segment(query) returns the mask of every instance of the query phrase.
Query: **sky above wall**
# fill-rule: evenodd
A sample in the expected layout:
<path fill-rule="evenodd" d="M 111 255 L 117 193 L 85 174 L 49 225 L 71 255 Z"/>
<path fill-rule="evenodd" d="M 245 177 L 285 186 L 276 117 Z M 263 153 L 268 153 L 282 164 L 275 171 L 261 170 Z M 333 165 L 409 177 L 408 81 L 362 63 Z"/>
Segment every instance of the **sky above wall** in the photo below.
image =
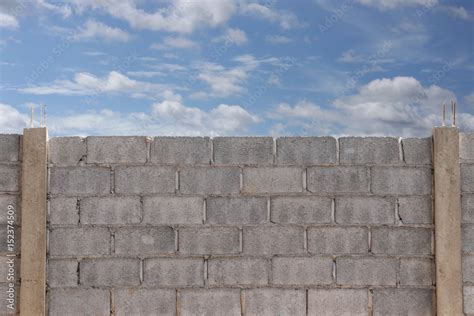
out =
<path fill-rule="evenodd" d="M 36 105 L 37 121 L 40 104 L 47 104 L 47 124 L 50 135 L 258 135 L 372 135 L 429 136 L 432 127 L 441 124 L 441 104 L 457 101 L 458 125 L 464 131 L 474 131 L 474 0 L 279 0 L 149 0 L 77 0 L 63 1 L 41 0 L 0 0 L 0 133 L 17 133 L 29 125 L 31 107 Z"/>

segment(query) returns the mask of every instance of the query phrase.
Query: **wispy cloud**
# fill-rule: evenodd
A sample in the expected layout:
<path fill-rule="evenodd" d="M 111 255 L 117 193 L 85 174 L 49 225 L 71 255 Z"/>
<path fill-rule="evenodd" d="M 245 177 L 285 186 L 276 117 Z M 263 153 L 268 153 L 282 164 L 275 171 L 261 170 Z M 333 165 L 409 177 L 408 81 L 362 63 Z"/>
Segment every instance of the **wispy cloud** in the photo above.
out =
<path fill-rule="evenodd" d="M 172 49 L 176 48 L 181 49 L 188 49 L 195 48 L 198 44 L 184 37 L 178 36 L 180 37 L 175 37 L 169 36 L 171 37 L 166 37 L 164 38 L 162 43 L 155 43 L 150 46 L 150 48 L 160 50 L 165 49 Z"/>
<path fill-rule="evenodd" d="M 213 40 L 215 42 L 222 42 L 226 44 L 238 45 L 242 45 L 248 41 L 246 34 L 243 30 L 236 28 L 228 28 L 223 35 L 218 37 Z"/>
<path fill-rule="evenodd" d="M 18 21 L 15 16 L 2 12 L 0 12 L 0 28 L 3 28 L 14 29 L 19 27 L 19 25 Z"/>
<path fill-rule="evenodd" d="M 269 43 L 276 44 L 285 44 L 293 42 L 293 39 L 290 38 L 286 36 L 278 35 L 268 35 L 266 36 L 265 37 L 265 41 Z"/>
<path fill-rule="evenodd" d="M 77 40 L 103 39 L 107 41 L 114 41 L 125 42 L 129 41 L 131 37 L 129 33 L 118 28 L 111 27 L 100 22 L 93 20 L 88 20 L 85 25 L 72 35 L 72 39 Z"/>

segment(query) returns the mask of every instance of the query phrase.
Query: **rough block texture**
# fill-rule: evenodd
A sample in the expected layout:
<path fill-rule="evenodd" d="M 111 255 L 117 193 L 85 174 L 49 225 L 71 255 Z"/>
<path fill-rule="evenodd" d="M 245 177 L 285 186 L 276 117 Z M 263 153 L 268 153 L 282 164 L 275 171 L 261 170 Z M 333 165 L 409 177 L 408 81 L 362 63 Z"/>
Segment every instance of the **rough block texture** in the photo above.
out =
<path fill-rule="evenodd" d="M 296 254 L 304 252 L 304 229 L 301 227 L 293 227 L 277 226 L 275 227 L 245 227 L 243 231 L 243 252 L 246 254 L 260 255 L 267 254 Z"/>
<path fill-rule="evenodd" d="M 50 192 L 54 194 L 67 194 L 71 195 L 86 194 L 105 194 L 110 193 L 111 173 L 109 168 L 103 167 L 52 167 L 50 170 Z"/>
<path fill-rule="evenodd" d="M 395 199 L 383 197 L 365 197 L 362 196 L 358 197 L 340 197 L 336 198 L 336 222 L 339 224 L 393 224 L 395 219 Z"/>
<path fill-rule="evenodd" d="M 117 167 L 115 170 L 115 193 L 134 194 L 143 194 L 166 193 L 174 193 L 176 185 L 176 170 L 171 167 L 138 166 L 137 166 L 129 166 L 125 167 Z"/>
<path fill-rule="evenodd" d="M 120 258 L 107 258 L 103 259 L 85 259 L 80 262 L 80 284 L 87 286 L 137 286 L 140 282 L 140 262 L 138 259 Z"/>
<path fill-rule="evenodd" d="M 240 290 L 236 289 L 215 289 L 205 290 L 197 289 L 199 290 L 190 289 L 180 291 L 179 296 L 179 306 L 181 315 L 218 315 L 241 316 Z"/>
<path fill-rule="evenodd" d="M 141 203 L 139 197 L 102 197 L 100 198 L 85 198 L 80 201 L 80 222 L 83 224 L 121 224 L 119 225 L 128 224 L 133 224 L 140 223 L 142 216 Z"/>
<path fill-rule="evenodd" d="M 474 194 L 474 164 L 461 164 L 461 190 L 464 192 L 473 192 Z"/>
<path fill-rule="evenodd" d="M 432 164 L 432 138 L 408 138 L 402 140 L 403 156 L 405 163 L 410 164 Z"/>
<path fill-rule="evenodd" d="M 15 162 L 19 160 L 20 144 L 20 136 L 18 135 L 5 135 L 0 134 L 0 161 L 7 162 Z"/>
<path fill-rule="evenodd" d="M 463 194 L 462 199 L 462 221 L 465 223 L 474 223 L 474 194 Z"/>
<path fill-rule="evenodd" d="M 250 194 L 261 193 L 281 193 L 302 192 L 303 188 L 302 168 L 284 167 L 264 168 L 260 168 L 245 168 L 243 171 L 243 191 Z"/>
<path fill-rule="evenodd" d="M 161 197 L 157 196 L 155 197 L 145 197 L 143 200 L 144 213 L 143 220 L 143 224 L 160 225 L 187 224 L 201 224 L 203 221 L 203 204 L 204 206 L 203 198 L 199 197 Z"/>
<path fill-rule="evenodd" d="M 53 316 L 72 315 L 76 316 L 89 315 L 110 315 L 110 294 L 109 290 L 101 289 L 92 289 L 88 288 L 86 289 L 51 289 L 49 293 L 49 315 Z"/>
<path fill-rule="evenodd" d="M 357 193 L 368 192 L 369 188 L 369 184 L 368 169 L 365 167 L 356 167 L 350 166 L 344 167 L 340 166 L 338 167 L 318 167 L 308 168 L 307 173 L 308 180 L 307 184 L 309 192 L 318 193 L 318 192 L 325 193 L 339 193 L 352 192 Z"/>
<path fill-rule="evenodd" d="M 105 255 L 110 254 L 110 233 L 107 228 L 95 227 L 88 228 L 84 227 L 85 228 L 58 228 L 50 230 L 49 239 L 49 254 L 52 256 L 74 256 L 97 255 Z"/>
<path fill-rule="evenodd" d="M 430 195 L 432 191 L 432 178 L 431 169 L 427 168 L 416 168 L 394 167 L 375 167 L 371 169 L 372 183 L 372 189 L 373 193 L 380 194 L 416 195 Z"/>
<path fill-rule="evenodd" d="M 77 225 L 79 221 L 79 217 L 78 202 L 77 198 L 69 197 L 59 197 L 50 199 L 49 204 L 49 222 L 54 225 Z"/>
<path fill-rule="evenodd" d="M 233 167 L 225 167 L 221 168 L 186 168 L 180 172 L 180 192 L 184 194 L 218 194 L 239 193 L 240 189 L 240 169 Z"/>
<path fill-rule="evenodd" d="M 398 260 L 390 258 L 374 258 L 370 257 L 364 258 L 356 257 L 339 257 L 336 259 L 337 279 L 337 284 L 344 285 L 396 285 L 397 279 Z"/>
<path fill-rule="evenodd" d="M 274 284 L 285 285 L 293 285 L 332 284 L 333 282 L 332 273 L 333 261 L 331 257 L 275 257 L 272 261 L 272 279 Z"/>
<path fill-rule="evenodd" d="M 469 134 L 467 133 L 461 133 L 459 134 L 460 140 L 460 158 L 463 160 L 470 160 L 474 161 L 474 133 Z"/>
<path fill-rule="evenodd" d="M 163 164 L 193 165 L 198 164 L 209 165 L 211 161 L 211 148 L 210 139 L 206 137 L 155 137 L 151 145 L 150 159 L 152 163 Z"/>
<path fill-rule="evenodd" d="M 74 287 L 78 285 L 78 277 L 77 273 L 78 267 L 78 262 L 74 259 L 61 260 L 59 259 L 51 259 L 48 261 L 47 272 L 47 282 L 49 287 Z"/>
<path fill-rule="evenodd" d="M 434 283 L 435 277 L 434 263 L 431 259 L 409 258 L 402 258 L 400 264 L 400 285 L 426 286 L 430 286 Z"/>
<path fill-rule="evenodd" d="M 5 192 L 15 192 L 19 190 L 19 188 L 20 168 L 18 166 L 12 165 L 0 165 L 0 191 Z"/>
<path fill-rule="evenodd" d="M 214 158 L 214 164 L 252 165 L 257 164 L 273 164 L 273 139 L 269 137 L 218 137 L 213 140 Z"/>
<path fill-rule="evenodd" d="M 253 289 L 251 290 L 244 290 L 245 311 L 245 315 L 264 316 L 280 315 L 285 316 L 302 316 L 306 314 L 306 309 L 305 305 L 306 298 L 306 294 L 304 290 L 282 289 Z"/>
<path fill-rule="evenodd" d="M 186 254 L 225 254 L 240 253 L 240 232 L 239 228 L 217 227 L 215 228 L 184 228 L 179 230 L 179 252 Z"/>
<path fill-rule="evenodd" d="M 79 164 L 83 159 L 86 155 L 87 150 L 85 140 L 79 137 L 61 137 L 59 138 L 53 138 L 49 140 L 49 162 L 55 165 L 65 165 L 74 166 Z"/>
<path fill-rule="evenodd" d="M 213 224 L 260 224 L 266 222 L 268 217 L 267 200 L 266 198 L 249 197 L 234 198 L 228 197 L 212 197 L 207 200 L 207 222 Z"/>
<path fill-rule="evenodd" d="M 399 146 L 397 138 L 385 138 L 369 137 L 365 138 L 359 137 L 344 137 L 339 139 L 340 149 L 340 162 L 344 164 L 390 164 L 399 163 Z"/>
<path fill-rule="evenodd" d="M 413 255 L 420 254 L 427 255 L 431 254 L 431 248 L 432 230 L 425 228 L 393 228 L 381 227 L 372 229 L 372 252 L 376 254 L 398 254 Z"/>
<path fill-rule="evenodd" d="M 362 254 L 368 252 L 368 232 L 367 228 L 359 227 L 310 227 L 308 230 L 308 251 L 317 254 L 336 254 L 341 253 Z"/>
<path fill-rule="evenodd" d="M 162 227 L 140 228 L 131 227 L 118 229 L 115 233 L 115 251 L 117 254 L 128 255 L 163 254 L 175 252 L 175 231 L 170 227 Z"/>
<path fill-rule="evenodd" d="M 330 223 L 332 219 L 331 213 L 332 207 L 332 199 L 325 197 L 276 197 L 271 199 L 271 221 L 275 223 L 290 224 L 319 224 Z"/>
<path fill-rule="evenodd" d="M 180 286 L 184 287 L 189 286 L 202 286 L 204 283 L 204 261 L 201 259 L 184 259 L 162 258 L 152 258 L 144 260 L 144 284 L 151 286 Z"/>
<path fill-rule="evenodd" d="M 222 259 L 211 259 L 208 263 L 208 281 L 210 285 L 264 285 L 268 284 L 269 274 L 269 267 L 267 259 L 255 258 L 224 258 Z"/>
<path fill-rule="evenodd" d="M 433 224 L 433 215 L 432 196 L 413 196 L 411 197 L 400 197 L 398 200 L 398 213 L 400 221 L 404 224 Z"/>
<path fill-rule="evenodd" d="M 174 316 L 176 313 L 176 292 L 172 289 L 135 289 L 121 288 L 115 290 L 115 295 L 114 299 L 115 305 L 115 315 L 119 316 L 140 315 L 153 315 Z"/>
<path fill-rule="evenodd" d="M 387 316 L 390 315 L 410 315 L 429 316 L 433 315 L 433 291 L 429 289 L 375 289 L 373 299 L 373 315 Z"/>
<path fill-rule="evenodd" d="M 87 137 L 87 163 L 145 163 L 147 158 L 147 146 L 145 137 Z"/>
<path fill-rule="evenodd" d="M 308 315 L 318 315 L 337 316 L 341 315 L 362 316 L 368 315 L 368 291 L 364 289 L 311 289 L 308 292 Z"/>
<path fill-rule="evenodd" d="M 283 137 L 276 140 L 277 152 L 277 163 L 283 165 L 307 165 L 328 164 L 332 164 L 336 163 L 337 157 L 336 149 L 337 147 L 337 139 L 330 137 Z"/>

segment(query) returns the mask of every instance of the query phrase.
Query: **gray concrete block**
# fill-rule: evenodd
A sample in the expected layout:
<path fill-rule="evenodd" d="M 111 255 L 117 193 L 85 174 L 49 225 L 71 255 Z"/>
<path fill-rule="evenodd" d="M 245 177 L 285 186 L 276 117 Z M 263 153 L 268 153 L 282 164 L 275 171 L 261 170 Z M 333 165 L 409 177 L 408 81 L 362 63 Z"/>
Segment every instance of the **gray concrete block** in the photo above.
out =
<path fill-rule="evenodd" d="M 155 137 L 151 145 L 151 150 L 150 159 L 152 163 L 165 164 L 176 164 L 180 165 L 191 164 L 189 165 L 204 164 L 209 165 L 211 160 L 211 150 L 210 139 L 207 137 Z"/>
<path fill-rule="evenodd" d="M 474 256 L 463 256 L 462 260 L 463 278 L 463 282 L 468 283 L 466 282 L 473 283 L 474 283 Z"/>
<path fill-rule="evenodd" d="M 4 303 L 0 305 L 0 315 L 19 315 L 20 299 L 19 290 L 20 292 L 20 285 L 5 283 L 7 284 L 0 284 L 0 301 Z"/>
<path fill-rule="evenodd" d="M 125 166 L 115 168 L 115 193 L 141 194 L 170 193 L 175 193 L 176 181 L 176 171 L 174 167 L 137 166 Z"/>
<path fill-rule="evenodd" d="M 153 197 L 144 197 L 143 201 L 144 213 L 143 224 L 162 225 L 191 224 L 202 224 L 203 220 L 203 212 L 204 202 L 202 197 L 165 197 L 155 196 Z"/>
<path fill-rule="evenodd" d="M 49 254 L 52 256 L 74 256 L 97 255 L 105 255 L 110 253 L 110 234 L 108 228 L 102 227 L 89 227 L 87 228 L 58 228 L 50 230 L 49 239 Z"/>
<path fill-rule="evenodd" d="M 270 137 L 217 137 L 213 139 L 214 164 L 246 165 L 269 164 L 273 164 L 273 139 Z"/>
<path fill-rule="evenodd" d="M 337 284 L 342 285 L 396 285 L 397 281 L 398 260 L 391 258 L 369 257 L 361 258 L 363 257 L 338 257 L 336 260 L 336 276 Z"/>
<path fill-rule="evenodd" d="M 463 160 L 474 160 L 474 133 L 461 133 L 460 132 L 459 137 L 460 145 L 459 143 L 460 154 L 460 159 Z"/>
<path fill-rule="evenodd" d="M 292 224 L 318 224 L 331 223 L 332 219 L 332 199 L 327 197 L 276 197 L 271 199 L 271 221 L 275 223 Z"/>
<path fill-rule="evenodd" d="M 372 252 L 375 254 L 411 255 L 431 255 L 431 246 L 432 230 L 428 228 L 389 227 L 374 227 L 372 230 Z"/>
<path fill-rule="evenodd" d="M 208 260 L 208 283 L 211 285 L 264 285 L 268 284 L 269 274 L 268 267 L 268 263 L 266 259 L 256 258 L 217 258 Z"/>
<path fill-rule="evenodd" d="M 464 313 L 468 314 L 468 316 L 471 316 L 469 315 L 474 314 L 474 286 L 464 286 L 463 290 L 464 306 Z"/>
<path fill-rule="evenodd" d="M 432 192 L 432 173 L 430 168 L 419 168 L 397 167 L 374 167 L 371 169 L 372 187 L 372 192 L 376 194 L 386 194 L 409 195 L 430 195 Z"/>
<path fill-rule="evenodd" d="M 49 202 L 49 222 L 54 225 L 77 225 L 79 221 L 79 214 L 77 206 L 77 198 L 73 197 L 59 197 L 57 198 L 51 198 Z"/>
<path fill-rule="evenodd" d="M 368 170 L 366 167 L 356 166 L 338 166 L 336 167 L 316 167 L 308 168 L 307 173 L 307 184 L 309 192 L 320 193 L 337 193 L 352 192 L 357 193 L 368 192 L 369 186 Z"/>
<path fill-rule="evenodd" d="M 341 224 L 393 224 L 395 221 L 395 199 L 391 197 L 363 196 L 345 196 L 343 197 L 336 197 L 335 204 L 335 209 L 336 223 Z"/>
<path fill-rule="evenodd" d="M 463 194 L 462 197 L 462 221 L 465 223 L 474 223 L 474 194 Z"/>
<path fill-rule="evenodd" d="M 7 192 L 15 192 L 19 191 L 20 171 L 20 167 L 16 165 L 0 165 L 0 191 Z"/>
<path fill-rule="evenodd" d="M 187 168 L 181 171 L 180 172 L 180 192 L 186 194 L 215 194 L 240 193 L 240 169 L 236 167 L 208 168 L 204 167 L 202 168 Z"/>
<path fill-rule="evenodd" d="M 64 165 L 75 166 L 79 164 L 83 159 L 86 155 L 86 144 L 85 139 L 78 137 L 59 137 L 57 138 L 52 138 L 48 140 L 49 147 L 48 154 L 49 162 L 56 165 Z"/>
<path fill-rule="evenodd" d="M 343 253 L 362 254 L 368 252 L 368 232 L 367 228 L 357 227 L 308 227 L 308 250 L 310 253 L 321 254 L 334 254 Z"/>
<path fill-rule="evenodd" d="M 20 144 L 20 135 L 16 135 L 0 134 L 0 161 L 5 162 L 15 162 L 19 160 Z"/>
<path fill-rule="evenodd" d="M 165 227 L 148 227 L 144 228 L 138 227 L 128 227 L 120 228 L 115 231 L 115 251 L 117 254 L 128 255 L 142 255 L 162 254 L 173 253 L 175 250 L 175 231 L 170 227 Z"/>
<path fill-rule="evenodd" d="M 99 225 L 104 224 L 113 225 L 136 224 L 141 222 L 142 216 L 141 202 L 139 197 L 93 197 L 89 198 L 80 199 L 80 218 L 81 224 L 92 224 Z"/>
<path fill-rule="evenodd" d="M 169 258 L 151 258 L 144 260 L 143 268 L 144 270 L 144 279 L 143 283 L 149 286 L 164 286 L 175 287 L 198 286 L 202 286 L 204 283 L 204 260 L 199 258 L 194 259 L 190 258 L 183 259 Z"/>
<path fill-rule="evenodd" d="M 337 144 L 337 140 L 332 137 L 283 137 L 276 140 L 277 151 L 276 160 L 277 164 L 286 165 L 305 165 L 328 164 L 333 164 L 337 162 L 337 156 L 336 152 Z"/>
<path fill-rule="evenodd" d="M 52 288 L 59 287 L 76 287 L 78 284 L 78 263 L 76 259 L 49 259 L 47 266 L 47 281 L 48 287 Z"/>
<path fill-rule="evenodd" d="M 364 316 L 368 315 L 368 293 L 367 289 L 310 289 L 308 292 L 308 315 L 314 315 L 337 316 L 343 315 L 360 316 Z"/>
<path fill-rule="evenodd" d="M 73 316 L 94 315 L 110 315 L 110 293 L 108 289 L 94 289 L 92 288 L 82 289 L 76 288 L 78 289 L 51 289 L 49 292 L 49 300 L 48 304 L 49 310 L 49 315 L 54 316 L 58 316 L 69 315 Z"/>
<path fill-rule="evenodd" d="M 186 254 L 232 254 L 240 252 L 240 229 L 233 227 L 216 227 L 214 228 L 181 228 L 179 231 L 179 252 Z"/>
<path fill-rule="evenodd" d="M 179 292 L 179 308 L 178 306 L 179 315 L 185 316 L 190 315 L 207 315 L 209 316 L 214 315 L 241 316 L 240 289 L 184 289 Z"/>
<path fill-rule="evenodd" d="M 462 227 L 462 251 L 465 253 L 474 253 L 474 225 L 472 224 L 463 224 Z"/>
<path fill-rule="evenodd" d="M 110 193 L 110 169 L 106 167 L 98 167 L 89 166 L 85 167 L 54 167 L 50 168 L 50 184 L 49 189 L 51 193 L 56 194 L 104 194 Z"/>
<path fill-rule="evenodd" d="M 21 228 L 18 226 L 13 226 L 13 228 L 8 224 L 0 225 L 0 253 L 13 253 L 20 254 L 21 236 Z M 8 244 L 8 240 L 11 240 L 12 231 L 13 233 L 13 243 Z"/>
<path fill-rule="evenodd" d="M 304 227 L 276 226 L 268 227 L 261 226 L 256 227 L 244 227 L 243 232 L 243 250 L 244 254 L 257 255 L 284 254 L 298 254 L 304 252 Z"/>
<path fill-rule="evenodd" d="M 261 167 L 259 168 L 244 168 L 243 173 L 243 192 L 248 193 L 280 193 L 303 192 L 303 170 L 297 167 Z"/>
<path fill-rule="evenodd" d="M 20 279 L 20 269 L 21 263 L 19 258 L 12 257 L 5 254 L 0 255 L 0 283 L 19 283 Z"/>
<path fill-rule="evenodd" d="M 89 136 L 87 139 L 87 163 L 145 163 L 147 158 L 147 145 L 145 137 L 131 137 L 105 136 Z"/>
<path fill-rule="evenodd" d="M 214 224 L 259 224 L 267 222 L 268 213 L 267 206 L 267 199 L 263 197 L 211 197 L 207 199 L 207 223 Z"/>
<path fill-rule="evenodd" d="M 400 220 L 404 224 L 433 224 L 433 217 L 432 196 L 412 196 L 410 197 L 399 197 L 398 202 L 398 212 Z"/>
<path fill-rule="evenodd" d="M 271 316 L 275 315 L 284 316 L 301 316 L 306 315 L 306 290 L 280 289 L 251 289 L 249 290 L 244 290 L 245 310 L 245 315 Z"/>
<path fill-rule="evenodd" d="M 402 144 L 404 161 L 408 164 L 432 164 L 432 137 L 428 138 L 410 138 L 402 139 Z"/>
<path fill-rule="evenodd" d="M 328 285 L 333 283 L 332 273 L 333 261 L 331 257 L 274 257 L 272 260 L 272 276 L 273 284 L 282 285 Z"/>
<path fill-rule="evenodd" d="M 394 315 L 407 315 L 430 316 L 435 314 L 433 303 L 433 291 L 430 289 L 374 289 L 373 300 L 373 316 L 381 315 L 385 316 Z"/>
<path fill-rule="evenodd" d="M 115 297 L 114 301 L 115 305 L 115 315 L 119 316 L 142 315 L 149 315 L 172 316 L 176 315 L 176 291 L 173 289 L 162 289 L 120 288 L 115 290 Z"/>
<path fill-rule="evenodd" d="M 387 137 L 343 137 L 339 139 L 340 163 L 345 164 L 395 164 L 399 163 L 399 144 L 397 138 Z"/>
<path fill-rule="evenodd" d="M 400 285 L 426 286 L 430 286 L 434 283 L 435 277 L 434 263 L 432 259 L 416 258 L 402 258 L 400 261 Z"/>
<path fill-rule="evenodd" d="M 80 263 L 80 284 L 86 286 L 136 286 L 140 284 L 140 260 L 131 258 L 101 258 L 99 259 L 83 259 Z"/>
<path fill-rule="evenodd" d="M 464 192 L 474 192 L 474 164 L 461 164 L 461 190 Z"/>
<path fill-rule="evenodd" d="M 20 197 L 17 195 L 0 195 L 0 224 L 7 224 L 7 222 L 11 220 L 10 216 L 14 216 L 14 223 L 17 224 L 21 223 Z M 9 210 L 9 206 L 13 208 L 10 212 Z"/>

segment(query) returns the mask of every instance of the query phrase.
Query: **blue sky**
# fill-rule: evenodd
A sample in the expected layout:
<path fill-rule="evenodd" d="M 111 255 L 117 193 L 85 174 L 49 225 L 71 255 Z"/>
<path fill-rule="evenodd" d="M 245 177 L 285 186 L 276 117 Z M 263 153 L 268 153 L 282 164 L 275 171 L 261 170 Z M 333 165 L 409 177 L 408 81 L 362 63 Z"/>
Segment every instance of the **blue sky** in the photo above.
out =
<path fill-rule="evenodd" d="M 456 100 L 458 107 L 458 126 L 465 131 L 474 131 L 474 0 L 297 0 L 198 0 L 81 0 L 61 1 L 39 0 L 1 0 L 0 5 L 0 132 L 19 132 L 28 125 L 30 107 L 47 104 L 47 123 L 50 135 L 254 135 L 367 135 L 428 136 L 433 126 L 440 124 L 440 104 Z"/>

